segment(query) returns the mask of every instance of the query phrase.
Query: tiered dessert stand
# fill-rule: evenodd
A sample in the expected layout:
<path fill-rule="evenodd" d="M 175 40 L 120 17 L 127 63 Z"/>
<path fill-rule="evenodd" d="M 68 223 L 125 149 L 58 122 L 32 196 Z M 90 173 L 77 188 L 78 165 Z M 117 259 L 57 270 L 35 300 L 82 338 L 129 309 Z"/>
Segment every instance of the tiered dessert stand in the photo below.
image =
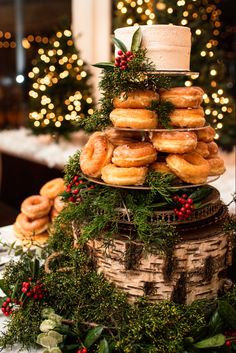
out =
<path fill-rule="evenodd" d="M 128 210 L 122 206 L 116 210 L 119 224 L 119 232 L 108 249 L 101 238 L 89 241 L 89 246 L 96 263 L 98 272 L 102 272 L 108 280 L 112 281 L 119 288 L 127 292 L 130 299 L 132 301 L 144 295 L 151 301 L 164 300 L 173 300 L 179 303 L 189 303 L 197 299 L 208 299 L 216 297 L 227 279 L 225 279 L 225 271 L 231 263 L 231 236 L 222 229 L 222 225 L 228 214 L 227 207 L 221 202 L 218 190 L 209 185 L 212 190 L 210 194 L 202 203 L 202 207 L 193 211 L 190 217 L 185 220 L 178 220 L 173 210 L 153 211 L 152 221 L 165 221 L 176 226 L 181 240 L 175 247 L 171 257 L 164 254 L 153 254 L 144 252 L 142 243 L 135 238 L 135 228 Z M 112 187 L 141 190 L 150 190 L 150 186 L 128 186 L 108 185 L 99 179 L 86 177 L 92 182 Z M 189 76 L 198 76 L 198 72 L 182 71 L 159 71 L 154 74 L 174 76 L 184 75 Z M 164 129 L 144 129 L 116 128 L 119 130 L 141 132 L 145 141 L 149 134 Z M 191 184 L 183 184 L 174 186 L 175 190 L 205 186 L 206 184 L 195 185 Z M 205 128 L 188 128 L 174 129 L 168 131 L 194 131 Z M 219 177 L 211 177 L 207 179 L 207 184 L 217 179 Z M 127 234 L 133 241 L 127 242 Z"/>

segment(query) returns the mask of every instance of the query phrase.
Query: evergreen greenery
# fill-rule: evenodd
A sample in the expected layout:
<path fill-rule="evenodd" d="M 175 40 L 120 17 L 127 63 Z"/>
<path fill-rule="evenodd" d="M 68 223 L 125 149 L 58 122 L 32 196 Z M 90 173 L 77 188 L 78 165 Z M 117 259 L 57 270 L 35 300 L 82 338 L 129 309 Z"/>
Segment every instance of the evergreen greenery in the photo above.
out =
<path fill-rule="evenodd" d="M 102 352 L 127 353 L 134 353 L 149 352 L 162 353 L 199 352 L 193 346 L 198 344 L 213 347 L 217 339 L 212 339 L 216 332 L 221 343 L 224 330 L 233 330 L 234 321 L 233 316 L 229 314 L 229 310 L 233 313 L 236 306 L 236 299 L 235 288 L 220 300 L 197 301 L 189 305 L 180 305 L 170 301 L 163 301 L 153 304 L 142 298 L 138 300 L 133 304 L 128 303 L 126 294 L 115 288 L 113 284 L 107 282 L 102 274 L 98 274 L 93 268 L 93 263 L 86 248 L 73 248 L 73 236 L 66 227 L 55 229 L 44 252 L 44 256 L 50 255 L 59 249 L 65 255 L 59 257 L 50 265 L 51 273 L 44 273 L 43 261 L 40 267 L 39 276 L 46 290 L 46 295 L 44 301 L 27 300 L 24 306 L 15 310 L 8 325 L 6 334 L 0 336 L 0 346 L 4 348 L 15 343 L 19 343 L 24 347 L 29 348 L 35 345 L 37 336 L 40 332 L 39 327 L 43 319 L 41 313 L 43 308 L 50 307 L 54 309 L 55 313 L 62 316 L 64 325 L 53 329 L 64 335 L 64 342 L 58 346 L 64 352 L 68 352 L 70 346 L 72 352 L 76 352 L 81 343 L 87 341 L 88 333 L 95 324 L 103 328 L 101 338 L 106 340 L 109 350 Z M 19 263 L 10 262 L 4 274 L 5 283 L 9 287 L 13 287 L 15 283 L 15 278 L 16 271 L 20 276 L 20 280 L 27 278 L 34 259 L 26 253 L 22 253 Z M 71 272 L 61 272 L 57 270 L 67 266 L 73 266 Z M 95 343 L 88 352 L 101 352 Z M 214 348 L 214 352 L 220 353 L 224 351 L 224 346 Z M 222 319 L 213 319 L 216 315 L 216 309 L 220 314 Z M 224 316 L 231 317 L 230 321 L 225 321 Z M 207 338 L 207 343 L 200 341 Z M 218 330 L 213 332 L 217 324 Z"/>
<path fill-rule="evenodd" d="M 122 93 L 127 93 L 136 90 L 150 90 L 157 91 L 161 88 L 170 88 L 172 83 L 171 78 L 165 75 L 156 75 L 151 71 L 155 71 L 153 65 L 146 57 L 146 50 L 142 49 L 138 49 L 135 53 L 134 57 L 126 70 L 121 70 L 113 65 L 107 65 L 107 63 L 103 63 L 94 65 L 103 68 L 99 85 L 101 91 L 102 97 L 99 104 L 100 108 L 96 109 L 92 115 L 84 118 L 79 118 L 77 122 L 78 126 L 88 132 L 102 130 L 112 124 L 108 116 L 113 109 L 112 101 Z M 154 108 L 163 113 L 161 121 L 165 124 L 172 107 L 167 104 L 167 105 Z"/>

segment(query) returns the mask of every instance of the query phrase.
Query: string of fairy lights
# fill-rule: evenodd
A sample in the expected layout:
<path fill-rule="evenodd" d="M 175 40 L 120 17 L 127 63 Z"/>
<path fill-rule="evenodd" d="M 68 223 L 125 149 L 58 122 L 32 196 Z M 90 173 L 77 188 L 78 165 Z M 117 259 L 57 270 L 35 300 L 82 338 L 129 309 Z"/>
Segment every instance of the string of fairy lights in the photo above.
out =
<path fill-rule="evenodd" d="M 84 117 L 88 113 L 89 115 L 93 114 L 93 110 L 90 106 L 86 112 L 82 112 L 82 100 L 86 101 L 86 103 L 92 107 L 93 101 L 92 97 L 77 89 L 74 93 L 65 98 L 63 102 L 60 102 L 60 108 L 56 107 L 51 97 L 47 94 L 47 90 L 57 84 L 62 80 L 66 79 L 73 72 L 73 76 L 78 82 L 87 77 L 87 73 L 83 68 L 84 62 L 76 53 L 70 54 L 66 53 L 60 40 L 66 41 L 66 45 L 69 47 L 73 45 L 72 32 L 66 28 L 64 31 L 58 31 L 55 38 L 51 42 L 52 49 L 44 49 L 43 47 L 38 49 L 38 54 L 41 61 L 47 64 L 47 69 L 41 72 L 39 65 L 35 65 L 28 74 L 29 78 L 34 81 L 32 87 L 29 91 L 29 95 L 32 99 L 39 100 L 42 107 L 39 111 L 35 110 L 29 113 L 29 119 L 32 119 L 36 128 L 40 126 L 43 127 L 53 123 L 56 128 L 60 128 L 64 120 L 69 121 L 75 120 L 79 117 Z M 46 44 L 50 43 L 50 38 L 46 36 L 34 35 L 30 34 L 22 39 L 22 46 L 26 49 L 30 49 L 34 43 L 39 43 Z M 16 48 L 16 43 L 12 38 L 12 33 L 0 31 L 0 48 Z M 56 65 L 60 65 L 60 70 L 56 70 Z"/>
<path fill-rule="evenodd" d="M 140 23 L 148 25 L 157 24 L 158 22 L 157 14 L 166 14 L 166 18 L 170 18 L 171 15 L 175 16 L 177 12 L 181 16 L 179 24 L 180 25 L 186 26 L 196 20 L 201 20 L 206 22 L 209 18 L 212 24 L 212 29 L 211 38 L 204 44 L 203 34 L 203 30 L 199 27 L 192 29 L 192 35 L 203 43 L 199 56 L 203 58 L 208 57 L 213 60 L 216 56 L 215 51 L 219 43 L 218 38 L 220 34 L 220 28 L 222 24 L 219 18 L 221 14 L 221 10 L 217 8 L 216 4 L 220 2 L 220 0 L 215 0 L 215 4 L 210 4 L 208 0 L 202 0 L 202 5 L 199 12 L 196 8 L 196 3 L 200 0 L 176 0 L 178 1 L 162 0 L 157 1 L 149 0 L 125 0 L 116 2 L 117 16 L 123 16 L 127 26 L 138 26 Z M 209 65 L 210 87 L 210 92 L 204 94 L 204 102 L 209 105 L 205 109 L 205 114 L 208 116 L 212 116 L 216 130 L 222 129 L 223 125 L 222 120 L 227 113 L 232 113 L 232 108 L 230 105 L 230 99 L 226 95 L 224 90 L 218 83 L 219 65 L 223 65 L 215 60 L 214 64 Z M 192 86 L 197 78 L 196 76 L 190 76 L 185 82 L 185 86 Z M 219 135 L 217 132 L 215 139 L 219 139 Z M 171 25 L 171 20 L 169 22 Z"/>
<path fill-rule="evenodd" d="M 75 120 L 79 117 L 84 117 L 85 114 L 81 112 L 82 108 L 81 99 L 86 100 L 87 105 L 91 105 L 93 101 L 92 97 L 84 95 L 80 90 L 77 90 L 64 99 L 64 102 L 59 102 L 61 107 L 66 106 L 65 110 L 61 109 L 59 110 L 65 114 L 57 114 L 58 108 L 56 109 L 51 97 L 46 94 L 48 88 L 58 84 L 60 80 L 65 80 L 72 72 L 78 82 L 87 76 L 87 72 L 83 69 L 84 61 L 75 53 L 71 54 L 65 53 L 62 45 L 60 39 L 69 38 L 66 42 L 67 46 L 73 46 L 72 34 L 70 30 L 66 29 L 67 30 L 56 32 L 56 38 L 52 44 L 52 48 L 47 50 L 40 48 L 38 52 L 41 61 L 47 64 L 47 70 L 40 71 L 39 66 L 35 65 L 29 73 L 28 75 L 30 79 L 35 80 L 29 93 L 30 97 L 37 100 L 40 99 L 40 103 L 43 108 L 39 111 L 33 111 L 29 113 L 29 118 L 34 120 L 34 127 L 46 126 L 53 122 L 56 128 L 60 128 L 64 120 L 69 121 Z M 87 112 L 90 116 L 93 112 L 93 109 L 89 108 Z M 61 66 L 60 70 L 56 70 L 55 64 L 59 64 Z"/>

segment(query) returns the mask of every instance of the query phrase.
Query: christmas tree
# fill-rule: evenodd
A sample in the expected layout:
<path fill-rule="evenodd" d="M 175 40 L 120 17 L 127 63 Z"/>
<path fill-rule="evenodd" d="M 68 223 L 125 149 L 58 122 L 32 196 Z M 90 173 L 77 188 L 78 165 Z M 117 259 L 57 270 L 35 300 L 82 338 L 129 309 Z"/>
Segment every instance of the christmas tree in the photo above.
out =
<path fill-rule="evenodd" d="M 136 0 L 138 1 L 126 0 L 121 1 L 117 0 L 114 3 L 114 11 L 115 17 L 113 22 L 114 28 L 137 25 L 156 24 L 170 24 L 186 26 L 191 28 L 192 36 L 191 71 L 201 72 L 198 78 L 193 76 L 187 77 L 183 83 L 186 86 L 196 85 L 201 87 L 205 90 L 204 101 L 205 114 L 208 121 L 217 131 L 216 138 L 223 149 L 231 150 L 236 140 L 233 99 L 228 92 L 228 87 L 233 84 L 223 60 L 223 54 L 220 48 L 220 37 L 222 24 L 220 18 L 221 11 L 218 7 L 219 0 Z"/>
<path fill-rule="evenodd" d="M 33 62 L 33 66 L 28 75 L 31 86 L 29 90 L 30 104 L 30 110 L 28 124 L 34 134 L 43 134 L 50 133 L 56 135 L 64 135 L 77 129 L 74 123 L 78 118 L 82 118 L 93 113 L 93 101 L 91 92 L 92 88 L 89 82 L 90 74 L 86 63 L 81 59 L 72 39 L 72 32 L 68 29 L 56 31 L 50 38 L 48 43 L 39 48 L 37 57 Z"/>

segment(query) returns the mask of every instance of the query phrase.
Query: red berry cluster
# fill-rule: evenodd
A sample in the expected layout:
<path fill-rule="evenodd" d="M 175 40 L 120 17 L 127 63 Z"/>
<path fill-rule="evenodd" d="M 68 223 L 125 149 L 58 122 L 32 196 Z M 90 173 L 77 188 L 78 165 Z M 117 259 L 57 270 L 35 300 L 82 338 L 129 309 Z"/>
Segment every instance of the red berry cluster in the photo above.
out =
<path fill-rule="evenodd" d="M 76 352 L 79 353 L 87 353 L 88 351 L 86 347 L 84 347 L 80 349 Z"/>
<path fill-rule="evenodd" d="M 69 194 L 68 199 L 69 202 L 77 203 L 82 201 L 82 196 L 81 198 L 80 192 L 82 188 L 87 188 L 87 184 L 86 182 L 82 180 L 82 178 L 77 175 L 75 175 L 73 179 L 68 185 L 66 189 L 66 192 Z M 89 189 L 93 189 L 94 187 L 93 185 L 88 188 Z"/>
<path fill-rule="evenodd" d="M 225 344 L 225 346 L 230 347 L 231 347 L 231 346 L 233 342 L 236 343 L 236 332 L 234 331 L 227 331 L 223 333 L 225 334 L 224 335 L 229 339 L 226 339 Z"/>
<path fill-rule="evenodd" d="M 126 51 L 125 53 L 121 50 L 118 51 L 118 55 L 115 59 L 115 66 L 123 70 L 127 69 L 128 65 L 128 61 L 129 63 L 134 57 L 134 55 L 132 51 Z"/>
<path fill-rule="evenodd" d="M 179 220 L 183 220 L 189 218 L 191 214 L 193 209 L 194 209 L 193 200 L 192 198 L 188 198 L 188 196 L 187 194 L 183 194 L 181 198 L 177 195 L 176 194 L 173 198 L 173 201 L 177 204 L 179 204 L 179 207 L 174 208 L 174 212 L 176 216 L 177 215 Z"/>
<path fill-rule="evenodd" d="M 66 192 L 71 194 L 71 196 L 69 196 L 68 201 L 73 202 L 73 203 L 80 202 L 82 200 L 80 195 L 79 194 L 80 188 L 79 186 L 84 183 L 79 177 L 78 175 L 75 175 L 73 179 L 68 185 L 66 189 Z"/>
<path fill-rule="evenodd" d="M 14 309 L 14 306 L 17 305 L 22 305 L 22 302 L 18 301 L 17 299 L 13 300 L 11 298 L 7 298 L 2 304 L 2 308 L 1 309 L 4 315 L 7 316 L 11 315 Z"/>
<path fill-rule="evenodd" d="M 44 298 L 44 295 L 43 284 L 39 282 L 41 281 L 37 281 L 35 285 L 31 282 L 31 278 L 29 278 L 29 282 L 23 282 L 22 285 L 21 292 L 25 294 L 28 297 L 30 297 L 36 300 L 40 300 Z"/>

